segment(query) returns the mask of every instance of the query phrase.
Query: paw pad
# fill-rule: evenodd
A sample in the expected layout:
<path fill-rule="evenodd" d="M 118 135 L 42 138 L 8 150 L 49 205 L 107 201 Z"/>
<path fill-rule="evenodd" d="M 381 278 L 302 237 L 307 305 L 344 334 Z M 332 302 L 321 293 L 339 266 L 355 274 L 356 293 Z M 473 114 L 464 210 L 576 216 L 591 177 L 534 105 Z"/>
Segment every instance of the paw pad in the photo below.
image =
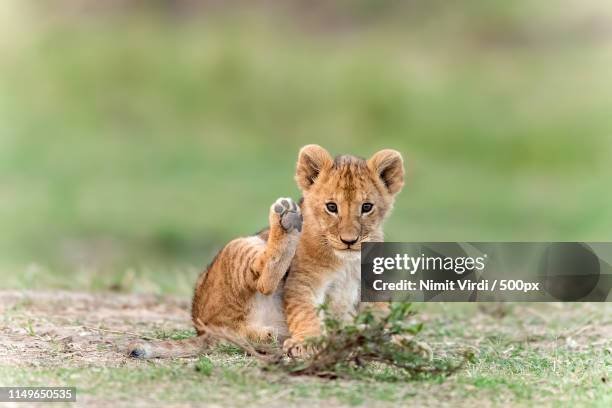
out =
<path fill-rule="evenodd" d="M 294 229 L 301 232 L 302 223 L 303 219 L 299 208 L 297 204 L 290 198 L 279 198 L 272 206 L 273 211 L 280 216 L 280 223 L 283 228 L 287 231 L 291 231 Z"/>

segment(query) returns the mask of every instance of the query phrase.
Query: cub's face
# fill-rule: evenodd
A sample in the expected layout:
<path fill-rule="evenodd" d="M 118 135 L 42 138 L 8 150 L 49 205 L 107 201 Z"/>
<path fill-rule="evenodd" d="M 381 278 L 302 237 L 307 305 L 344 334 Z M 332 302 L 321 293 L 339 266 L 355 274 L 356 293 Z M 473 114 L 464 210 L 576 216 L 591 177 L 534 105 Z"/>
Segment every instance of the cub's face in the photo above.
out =
<path fill-rule="evenodd" d="M 367 160 L 351 156 L 339 156 L 333 159 L 325 149 L 316 145 L 309 145 L 302 148 L 299 154 L 296 175 L 296 180 L 304 195 L 302 207 L 305 230 L 319 238 L 323 245 L 331 247 L 339 258 L 359 253 L 362 242 L 383 240 L 382 223 L 393 207 L 395 195 L 402 189 L 404 172 L 402 157 L 396 150 L 382 150 Z"/>

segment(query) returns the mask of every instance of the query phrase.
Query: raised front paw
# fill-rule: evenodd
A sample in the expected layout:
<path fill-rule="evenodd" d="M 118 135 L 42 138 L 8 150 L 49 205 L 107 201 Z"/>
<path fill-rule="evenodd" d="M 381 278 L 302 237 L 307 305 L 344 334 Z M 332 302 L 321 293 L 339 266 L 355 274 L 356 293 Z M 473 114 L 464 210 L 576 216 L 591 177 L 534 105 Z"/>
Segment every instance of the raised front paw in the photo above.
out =
<path fill-rule="evenodd" d="M 299 206 L 290 198 L 278 198 L 271 208 L 274 214 L 278 217 L 280 225 L 285 231 L 290 232 L 294 230 L 300 232 L 302 227 L 302 222 L 303 220 Z"/>

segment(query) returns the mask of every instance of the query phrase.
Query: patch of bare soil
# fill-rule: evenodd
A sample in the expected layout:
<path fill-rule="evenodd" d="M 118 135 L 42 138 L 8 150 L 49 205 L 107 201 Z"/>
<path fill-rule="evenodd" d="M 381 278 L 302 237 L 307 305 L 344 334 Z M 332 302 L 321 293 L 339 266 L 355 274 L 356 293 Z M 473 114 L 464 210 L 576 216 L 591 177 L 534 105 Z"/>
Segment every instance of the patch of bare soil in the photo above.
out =
<path fill-rule="evenodd" d="M 163 296 L 107 293 L 99 294 L 59 291 L 0 291 L 0 357 L 0 365 L 18 366 L 73 367 L 87 366 L 94 362 L 112 366 L 122 365 L 127 358 L 125 351 L 127 343 L 136 338 L 160 330 L 168 331 L 190 329 L 189 299 Z"/>

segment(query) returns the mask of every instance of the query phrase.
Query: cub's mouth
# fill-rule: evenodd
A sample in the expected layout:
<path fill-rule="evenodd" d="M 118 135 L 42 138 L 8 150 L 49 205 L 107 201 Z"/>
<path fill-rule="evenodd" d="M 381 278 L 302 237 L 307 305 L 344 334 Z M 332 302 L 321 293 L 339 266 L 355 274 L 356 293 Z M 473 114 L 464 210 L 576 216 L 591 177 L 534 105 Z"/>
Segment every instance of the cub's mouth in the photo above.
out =
<path fill-rule="evenodd" d="M 359 256 L 361 252 L 361 243 L 357 243 L 350 245 L 332 243 L 332 247 L 334 252 L 338 257 L 350 257 Z"/>
<path fill-rule="evenodd" d="M 339 244 L 335 243 L 331 243 L 331 245 L 334 251 L 339 252 L 360 252 L 361 248 L 361 243 L 357 243 L 350 245 Z"/>
<path fill-rule="evenodd" d="M 336 257 L 342 260 L 349 261 L 356 261 L 360 259 L 360 255 L 361 255 L 360 249 L 347 248 L 345 249 L 340 250 L 338 249 L 334 249 L 334 253 Z"/>
<path fill-rule="evenodd" d="M 360 238 L 355 240 L 356 241 L 348 242 L 344 241 L 335 236 L 329 236 L 329 235 L 325 237 L 328 244 L 335 253 L 343 253 L 347 254 L 352 253 L 360 253 L 361 249 L 361 245 L 364 241 Z"/>
<path fill-rule="evenodd" d="M 337 252 L 355 252 L 359 253 L 361 249 L 361 241 L 356 242 L 352 244 L 347 244 L 339 242 L 336 241 L 338 240 L 330 239 L 329 242 L 333 250 Z"/>

